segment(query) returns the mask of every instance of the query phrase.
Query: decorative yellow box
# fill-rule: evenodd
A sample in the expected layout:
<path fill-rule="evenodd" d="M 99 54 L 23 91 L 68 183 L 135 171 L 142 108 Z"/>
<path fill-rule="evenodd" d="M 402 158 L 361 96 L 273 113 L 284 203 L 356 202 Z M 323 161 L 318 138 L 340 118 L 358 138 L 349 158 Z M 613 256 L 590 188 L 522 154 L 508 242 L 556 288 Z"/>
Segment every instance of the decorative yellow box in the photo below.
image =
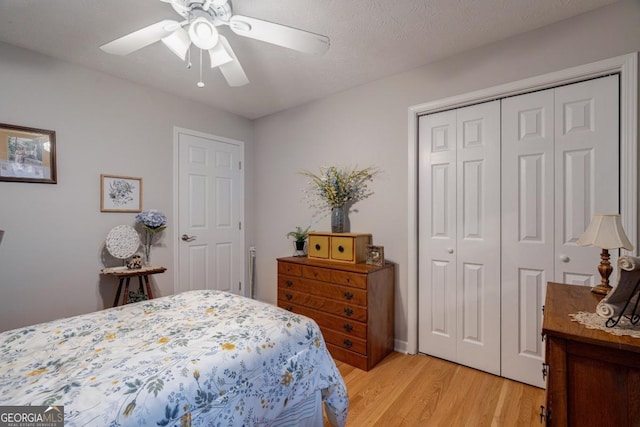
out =
<path fill-rule="evenodd" d="M 371 244 L 372 234 L 314 232 L 309 232 L 308 258 L 315 259 L 321 259 L 355 264 L 365 261 L 367 256 L 367 246 Z"/>

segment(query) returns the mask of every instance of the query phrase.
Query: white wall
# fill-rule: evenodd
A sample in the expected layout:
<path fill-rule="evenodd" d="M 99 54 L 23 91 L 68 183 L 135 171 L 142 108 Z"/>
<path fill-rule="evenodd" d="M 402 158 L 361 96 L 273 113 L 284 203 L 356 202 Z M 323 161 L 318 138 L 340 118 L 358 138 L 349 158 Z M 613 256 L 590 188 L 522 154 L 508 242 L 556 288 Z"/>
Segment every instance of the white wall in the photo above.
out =
<path fill-rule="evenodd" d="M 256 203 L 260 213 L 256 218 L 256 244 L 258 252 L 257 277 L 258 287 L 257 298 L 274 303 L 277 297 L 276 257 L 292 255 L 291 245 L 284 234 L 298 225 L 309 224 L 312 211 L 303 201 L 304 179 L 295 173 L 301 169 L 315 169 L 324 164 L 379 166 L 385 173 L 371 185 L 376 194 L 355 206 L 360 212 L 351 214 L 352 232 L 372 232 L 375 243 L 385 246 L 385 257 L 399 264 L 396 288 L 396 339 L 401 347 L 407 340 L 407 306 L 417 301 L 407 301 L 408 206 L 408 107 L 415 105 L 572 67 L 640 50 L 640 0 L 627 0 L 523 35 L 467 52 L 436 63 L 352 89 L 304 106 L 257 120 L 255 124 L 256 158 L 260 159 L 255 168 Z M 329 221 L 327 217 L 311 225 L 314 230 L 330 230 Z"/>
<path fill-rule="evenodd" d="M 161 295 L 173 294 L 173 238 L 179 234 L 172 217 L 173 127 L 176 126 L 245 141 L 247 197 L 247 222 L 252 223 L 253 200 L 251 196 L 253 159 L 253 131 L 251 122 L 238 116 L 178 98 L 93 71 L 0 43 L 0 122 L 57 131 L 57 185 L 44 184 L 0 182 L 0 229 L 7 231 L 0 246 L 0 331 L 52 319 L 101 309 L 112 305 L 117 283 L 116 279 L 100 277 L 105 236 L 112 227 L 121 224 L 134 224 L 135 213 L 100 213 L 100 173 L 143 177 L 143 209 L 161 209 L 168 217 L 168 226 L 160 246 L 152 248 L 152 261 L 169 267 L 166 274 L 152 276 L 156 292 Z M 251 227 L 246 230 L 247 242 L 252 240 Z"/>

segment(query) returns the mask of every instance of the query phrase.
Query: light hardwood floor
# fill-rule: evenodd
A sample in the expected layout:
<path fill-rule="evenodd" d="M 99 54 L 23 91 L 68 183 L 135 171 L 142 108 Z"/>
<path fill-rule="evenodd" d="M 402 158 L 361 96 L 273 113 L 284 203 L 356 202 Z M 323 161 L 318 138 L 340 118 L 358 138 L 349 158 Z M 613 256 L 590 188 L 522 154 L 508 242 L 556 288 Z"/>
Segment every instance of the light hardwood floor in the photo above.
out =
<path fill-rule="evenodd" d="M 338 361 L 336 363 L 346 383 L 350 404 L 347 427 L 374 426 L 497 426 L 540 426 L 540 406 L 544 404 L 544 390 L 482 372 L 439 359 L 423 355 L 407 355 L 393 352 L 372 370 L 366 372 Z"/>

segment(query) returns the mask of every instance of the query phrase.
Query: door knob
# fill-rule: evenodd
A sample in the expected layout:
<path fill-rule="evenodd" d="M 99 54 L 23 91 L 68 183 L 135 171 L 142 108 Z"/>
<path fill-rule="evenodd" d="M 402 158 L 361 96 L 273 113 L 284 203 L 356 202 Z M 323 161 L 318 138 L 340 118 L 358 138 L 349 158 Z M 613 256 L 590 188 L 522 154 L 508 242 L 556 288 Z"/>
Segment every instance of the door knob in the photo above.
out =
<path fill-rule="evenodd" d="M 188 236 L 187 234 L 183 234 L 180 239 L 186 242 L 190 242 L 196 240 L 196 236 Z"/>
<path fill-rule="evenodd" d="M 566 263 L 570 261 L 570 258 L 566 255 L 560 255 L 559 258 L 562 262 Z"/>
<path fill-rule="evenodd" d="M 449 254 L 453 254 L 454 253 L 454 249 L 452 248 L 448 248 L 447 251 Z"/>

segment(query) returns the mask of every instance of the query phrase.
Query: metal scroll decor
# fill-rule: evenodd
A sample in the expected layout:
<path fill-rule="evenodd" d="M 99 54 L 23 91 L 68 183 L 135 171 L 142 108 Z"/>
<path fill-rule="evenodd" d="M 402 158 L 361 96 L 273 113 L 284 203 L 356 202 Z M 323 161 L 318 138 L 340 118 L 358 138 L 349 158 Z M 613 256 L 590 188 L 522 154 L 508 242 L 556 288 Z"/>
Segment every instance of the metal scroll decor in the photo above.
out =
<path fill-rule="evenodd" d="M 610 328 L 615 327 L 623 317 L 629 320 L 632 325 L 636 325 L 640 320 L 640 314 L 638 311 L 640 284 L 640 258 L 623 255 L 618 259 L 619 280 L 617 286 L 612 289 L 598 304 L 596 308 L 596 313 L 602 317 L 607 318 L 606 326 Z"/>

